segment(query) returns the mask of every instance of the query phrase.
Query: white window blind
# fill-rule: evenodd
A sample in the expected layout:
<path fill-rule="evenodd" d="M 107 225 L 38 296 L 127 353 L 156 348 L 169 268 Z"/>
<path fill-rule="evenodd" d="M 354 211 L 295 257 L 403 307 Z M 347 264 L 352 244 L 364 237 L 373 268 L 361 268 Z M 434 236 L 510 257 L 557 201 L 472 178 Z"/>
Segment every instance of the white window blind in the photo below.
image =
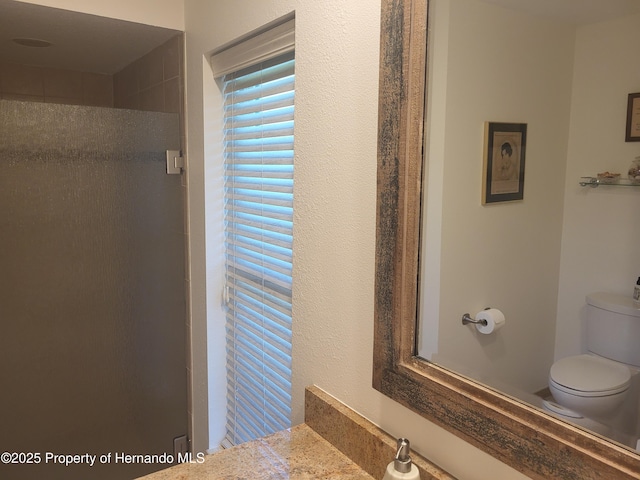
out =
<path fill-rule="evenodd" d="M 227 330 L 227 436 L 223 445 L 234 445 L 289 427 L 291 406 L 291 313 L 293 217 L 294 64 L 294 52 L 264 57 L 259 63 L 222 76 L 224 103 L 226 302 Z"/>

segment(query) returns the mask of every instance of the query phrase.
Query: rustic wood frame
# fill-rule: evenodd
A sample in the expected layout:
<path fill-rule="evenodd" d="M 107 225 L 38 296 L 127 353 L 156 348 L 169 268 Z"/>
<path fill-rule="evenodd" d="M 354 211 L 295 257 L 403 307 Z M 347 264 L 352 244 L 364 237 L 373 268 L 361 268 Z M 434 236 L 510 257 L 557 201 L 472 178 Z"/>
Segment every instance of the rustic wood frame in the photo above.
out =
<path fill-rule="evenodd" d="M 382 0 L 379 105 L 378 173 L 373 387 L 384 394 L 533 479 L 584 480 L 640 479 L 640 457 L 631 451 L 544 413 L 537 409 L 417 357 L 416 342 L 422 175 L 423 127 L 426 87 L 427 0 Z"/>

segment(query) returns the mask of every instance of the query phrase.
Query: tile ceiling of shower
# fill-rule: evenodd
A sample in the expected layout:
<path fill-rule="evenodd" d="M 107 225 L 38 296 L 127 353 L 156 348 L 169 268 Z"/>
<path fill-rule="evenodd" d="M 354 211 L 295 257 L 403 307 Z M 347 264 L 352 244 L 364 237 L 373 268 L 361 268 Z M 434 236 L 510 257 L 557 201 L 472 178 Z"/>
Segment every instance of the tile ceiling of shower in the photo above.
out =
<path fill-rule="evenodd" d="M 115 73 L 179 33 L 179 31 L 119 20 L 9 0 L 0 0 L 0 62 L 18 63 L 28 65 L 107 74 Z M 52 43 L 51 47 L 41 48 L 22 46 L 12 42 L 13 38 L 24 38 L 44 40 Z"/>

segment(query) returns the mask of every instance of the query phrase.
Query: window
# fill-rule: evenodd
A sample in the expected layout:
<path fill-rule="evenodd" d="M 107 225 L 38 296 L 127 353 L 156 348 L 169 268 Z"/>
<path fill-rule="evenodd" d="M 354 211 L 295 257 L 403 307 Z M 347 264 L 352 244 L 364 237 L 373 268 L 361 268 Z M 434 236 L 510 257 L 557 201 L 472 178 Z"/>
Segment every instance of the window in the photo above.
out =
<path fill-rule="evenodd" d="M 234 56 L 225 51 L 226 58 L 242 58 L 242 67 L 222 75 L 224 105 L 225 211 L 227 374 L 227 434 L 224 445 L 235 445 L 289 427 L 291 406 L 291 315 L 293 215 L 294 65 L 293 43 L 289 47 L 260 57 L 259 62 L 248 65 L 245 55 Z M 215 70 L 215 57 L 211 60 Z"/>

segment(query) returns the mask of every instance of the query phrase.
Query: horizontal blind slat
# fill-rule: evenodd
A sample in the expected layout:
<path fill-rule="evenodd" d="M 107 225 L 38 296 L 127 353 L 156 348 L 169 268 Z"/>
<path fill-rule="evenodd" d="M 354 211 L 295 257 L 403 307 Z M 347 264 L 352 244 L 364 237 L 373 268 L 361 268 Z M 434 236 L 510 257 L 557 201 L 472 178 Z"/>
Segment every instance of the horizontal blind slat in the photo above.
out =
<path fill-rule="evenodd" d="M 233 292 L 237 295 L 242 295 L 253 300 L 261 303 L 270 308 L 274 311 L 273 317 L 277 323 L 284 325 L 290 330 L 291 324 L 291 304 L 290 297 L 274 292 L 265 291 L 261 285 L 254 285 L 232 271 L 228 273 L 228 282 L 234 286 Z"/>
<path fill-rule="evenodd" d="M 290 234 L 292 231 L 292 217 L 288 213 L 283 211 L 281 216 L 274 213 L 273 215 L 267 215 L 265 211 L 258 214 L 248 211 L 236 211 L 232 217 L 227 220 L 232 223 L 241 224 L 266 230 L 273 232 L 285 234 Z"/>
<path fill-rule="evenodd" d="M 294 76 L 291 75 L 287 77 L 270 80 L 264 76 L 261 79 L 269 81 L 251 86 L 244 86 L 230 82 L 225 89 L 224 94 L 224 102 L 225 108 L 237 104 L 260 100 L 265 104 L 264 110 L 268 110 L 269 97 L 283 95 L 290 96 L 294 96 Z"/>
<path fill-rule="evenodd" d="M 249 112 L 244 114 L 230 111 L 226 112 L 226 116 L 223 129 L 225 132 L 233 128 L 239 128 L 262 125 L 268 125 L 286 122 L 290 122 L 294 120 L 294 104 L 266 111 L 262 111 L 258 114 Z"/>
<path fill-rule="evenodd" d="M 223 87 L 223 93 L 225 96 L 235 91 L 240 91 L 264 83 L 268 83 L 281 78 L 286 79 L 290 78 L 293 82 L 295 70 L 295 64 L 294 60 L 288 60 L 274 65 L 242 75 L 243 72 L 233 73 L 225 77 L 226 81 Z"/>
<path fill-rule="evenodd" d="M 227 175 L 234 175 L 238 173 L 245 174 L 251 174 L 255 176 L 263 176 L 289 178 L 293 178 L 293 166 L 289 165 L 283 165 L 280 161 L 274 163 L 273 159 L 269 159 L 269 163 L 247 162 L 248 161 L 236 162 L 226 168 Z M 291 162 L 291 157 L 281 160 L 284 161 Z"/>
<path fill-rule="evenodd" d="M 241 305 L 235 305 L 237 313 L 242 319 L 242 323 L 238 322 L 235 332 L 246 336 L 250 336 L 252 341 L 262 344 L 265 348 L 269 349 L 269 356 L 276 361 L 286 365 L 290 364 L 291 342 L 291 336 L 284 326 L 272 321 L 269 316 L 261 317 L 261 312 L 252 309 Z M 237 301 L 241 298 L 236 296 L 231 301 Z M 280 328 L 273 328 L 277 326 Z"/>
<path fill-rule="evenodd" d="M 291 235 L 284 234 L 250 226 L 245 224 L 228 223 L 227 226 L 230 235 L 241 235 L 248 238 L 259 240 L 266 240 L 273 245 L 285 248 L 289 248 L 291 243 Z"/>
<path fill-rule="evenodd" d="M 290 266 L 292 262 L 292 251 L 288 248 L 264 243 L 259 239 L 240 236 L 233 236 L 231 244 L 233 248 L 237 248 L 251 252 L 260 260 L 262 256 L 266 257 L 267 262 L 271 259 L 276 260 L 280 262 L 284 262 Z"/>
<path fill-rule="evenodd" d="M 290 372 L 285 368 L 280 368 L 278 373 L 277 365 L 265 367 L 262 363 L 272 361 L 267 357 L 257 354 L 246 344 L 242 349 L 238 350 L 234 360 L 245 369 L 241 371 L 245 377 L 249 377 L 251 382 L 257 386 L 261 391 L 264 383 L 268 383 L 269 388 L 274 392 L 278 392 L 285 393 L 290 387 L 287 377 L 290 376 Z M 249 341 L 237 335 L 233 337 L 233 341 L 242 343 Z"/>
<path fill-rule="evenodd" d="M 226 140 L 229 142 L 233 142 L 243 140 L 252 140 L 259 136 L 262 138 L 285 138 L 293 139 L 293 126 L 292 122 L 278 122 L 267 125 L 249 125 L 242 127 L 237 127 L 226 131 Z"/>

